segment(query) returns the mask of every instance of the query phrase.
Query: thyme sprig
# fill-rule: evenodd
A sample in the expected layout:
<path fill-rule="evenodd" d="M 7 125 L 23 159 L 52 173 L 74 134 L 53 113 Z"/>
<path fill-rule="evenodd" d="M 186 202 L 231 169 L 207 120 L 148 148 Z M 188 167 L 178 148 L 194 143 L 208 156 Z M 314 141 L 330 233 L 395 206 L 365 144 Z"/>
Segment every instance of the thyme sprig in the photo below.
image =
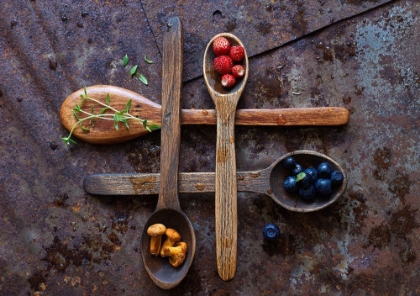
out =
<path fill-rule="evenodd" d="M 88 96 L 86 87 L 84 87 L 84 92 L 80 95 L 81 99 L 80 104 L 76 102 L 76 106 L 73 109 L 73 114 L 77 121 L 72 127 L 68 136 L 60 138 L 67 144 L 76 143 L 71 137 L 75 129 L 79 126 L 83 131 L 88 132 L 90 131 L 89 127 L 85 124 L 89 121 L 91 126 L 94 127 L 96 119 L 110 120 L 114 121 L 114 126 L 116 130 L 119 130 L 119 124 L 123 122 L 127 129 L 130 129 L 129 122 L 131 119 L 141 123 L 146 130 L 150 132 L 154 130 L 160 129 L 160 126 L 156 124 L 151 124 L 145 119 L 141 119 L 129 113 L 132 100 L 128 100 L 123 110 L 118 110 L 111 106 L 111 99 L 109 93 L 106 96 L 105 103 L 89 96 Z M 101 110 L 95 114 L 94 105 L 89 112 L 82 109 L 83 103 L 86 101 L 91 101 L 101 106 Z M 105 113 L 108 111 L 113 111 L 110 113 Z"/>

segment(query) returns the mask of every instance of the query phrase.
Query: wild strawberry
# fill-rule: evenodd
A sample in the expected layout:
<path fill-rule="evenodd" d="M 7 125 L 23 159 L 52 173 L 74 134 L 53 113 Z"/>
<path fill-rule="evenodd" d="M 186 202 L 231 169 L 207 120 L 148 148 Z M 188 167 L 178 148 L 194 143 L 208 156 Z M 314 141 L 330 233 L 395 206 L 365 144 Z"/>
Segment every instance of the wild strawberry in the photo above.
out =
<path fill-rule="evenodd" d="M 244 76 L 245 72 L 245 70 L 243 66 L 238 64 L 238 65 L 233 66 L 231 71 L 233 76 L 236 78 L 240 78 Z"/>
<path fill-rule="evenodd" d="M 231 57 L 233 61 L 238 62 L 244 59 L 245 53 L 244 48 L 241 46 L 232 46 L 230 50 L 230 57 Z"/>
<path fill-rule="evenodd" d="M 232 87 L 236 84 L 236 80 L 234 76 L 231 74 L 224 74 L 221 79 L 221 83 L 224 87 L 228 88 Z"/>
<path fill-rule="evenodd" d="M 231 47 L 230 41 L 226 38 L 222 36 L 220 36 L 216 38 L 213 43 L 213 51 L 216 56 L 225 55 L 229 55 L 229 54 Z"/>
<path fill-rule="evenodd" d="M 215 70 L 221 75 L 227 74 L 230 73 L 233 66 L 233 62 L 231 58 L 229 56 L 225 55 L 222 55 L 215 58 L 213 64 Z"/>

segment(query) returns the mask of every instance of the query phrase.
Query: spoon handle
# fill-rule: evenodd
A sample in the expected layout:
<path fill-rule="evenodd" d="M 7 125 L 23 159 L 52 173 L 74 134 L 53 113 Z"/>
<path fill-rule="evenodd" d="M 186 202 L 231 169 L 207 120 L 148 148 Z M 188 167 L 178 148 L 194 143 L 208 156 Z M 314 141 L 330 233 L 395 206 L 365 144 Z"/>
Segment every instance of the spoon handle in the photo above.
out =
<path fill-rule="evenodd" d="M 159 192 L 159 187 L 161 182 L 160 173 L 139 173 L 134 174 L 95 174 L 87 176 L 84 180 L 84 188 L 88 194 L 110 196 L 129 195 L 157 195 Z M 180 172 L 178 184 L 179 193 L 215 193 L 215 172 Z M 237 171 L 237 190 L 240 192 L 252 192 L 262 194 L 270 194 L 269 171 L 265 169 L 258 171 Z"/>
<path fill-rule="evenodd" d="M 180 117 L 180 103 L 182 84 L 183 54 L 183 43 L 181 24 L 180 20 L 176 17 L 169 19 L 168 26 L 168 33 L 164 35 L 163 46 L 162 77 L 162 115 L 161 138 L 160 166 L 161 178 L 158 203 L 157 202 L 156 210 L 168 208 L 180 210 L 180 206 L 178 198 L 178 176 L 181 128 Z"/>
<path fill-rule="evenodd" d="M 216 247 L 217 265 L 219 276 L 226 281 L 234 277 L 236 270 L 237 248 L 237 187 L 236 164 L 234 126 L 234 119 L 237 100 L 228 97 L 224 98 L 213 99 L 216 105 L 217 114 L 217 131 L 216 150 L 215 181 L 215 231 Z"/>

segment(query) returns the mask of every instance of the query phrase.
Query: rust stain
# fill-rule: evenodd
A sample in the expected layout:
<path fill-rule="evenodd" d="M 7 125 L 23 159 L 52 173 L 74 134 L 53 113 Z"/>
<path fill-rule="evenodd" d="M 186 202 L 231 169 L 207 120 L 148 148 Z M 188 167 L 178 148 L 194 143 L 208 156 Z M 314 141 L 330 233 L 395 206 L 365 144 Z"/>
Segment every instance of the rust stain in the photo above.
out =
<path fill-rule="evenodd" d="M 204 190 L 206 186 L 203 184 L 197 184 L 193 185 L 200 191 L 203 191 Z"/>

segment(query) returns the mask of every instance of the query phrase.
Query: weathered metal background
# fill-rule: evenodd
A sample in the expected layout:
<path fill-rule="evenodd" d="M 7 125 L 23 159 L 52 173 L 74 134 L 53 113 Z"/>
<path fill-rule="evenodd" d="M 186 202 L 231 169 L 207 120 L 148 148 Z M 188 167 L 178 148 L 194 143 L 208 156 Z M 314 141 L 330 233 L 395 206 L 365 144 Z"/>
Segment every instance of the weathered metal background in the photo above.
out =
<path fill-rule="evenodd" d="M 163 3 L 148 1 L 17 1 L 0 3 L 0 205 L 0 295 L 342 295 L 420 295 L 420 199 L 419 164 L 420 94 L 419 2 L 415 0 L 401 1 L 252 1 L 213 1 L 198 5 L 190 1 Z M 85 194 L 82 184 L 84 177 L 93 173 L 159 172 L 160 133 L 156 132 L 124 144 L 104 147 L 82 143 L 68 147 L 58 139 L 67 134 L 59 121 L 59 109 L 66 96 L 85 85 L 110 84 L 136 91 L 156 102 L 160 102 L 162 26 L 171 15 L 179 15 L 185 24 L 185 82 L 183 108 L 213 108 L 199 72 L 205 43 L 217 32 L 230 31 L 239 36 L 252 55 L 249 82 L 239 104 L 240 108 L 306 107 L 315 106 L 345 106 L 352 112 L 348 126 L 314 128 L 236 127 L 237 166 L 239 170 L 262 169 L 286 152 L 298 149 L 313 149 L 331 156 L 346 169 L 349 179 L 347 191 L 338 203 L 320 212 L 300 214 L 284 210 L 267 197 L 246 193 L 239 193 L 239 239 L 237 275 L 230 283 L 221 281 L 216 272 L 214 232 L 214 203 L 212 195 L 181 195 L 181 207 L 193 222 L 197 238 L 196 256 L 187 278 L 172 291 L 162 291 L 153 284 L 143 267 L 139 245 L 143 225 L 156 206 L 156 196 L 101 197 Z M 187 126 L 182 129 L 181 171 L 214 171 L 216 129 L 212 126 Z M 268 222 L 277 223 L 283 234 L 278 242 L 270 244 L 263 241 L 261 229 Z M 129 68 L 121 67 L 121 58 L 128 53 L 131 65 L 140 64 L 139 70 L 149 79 L 148 87 L 129 76 Z M 144 54 L 155 63 L 148 65 L 143 60 Z"/>

